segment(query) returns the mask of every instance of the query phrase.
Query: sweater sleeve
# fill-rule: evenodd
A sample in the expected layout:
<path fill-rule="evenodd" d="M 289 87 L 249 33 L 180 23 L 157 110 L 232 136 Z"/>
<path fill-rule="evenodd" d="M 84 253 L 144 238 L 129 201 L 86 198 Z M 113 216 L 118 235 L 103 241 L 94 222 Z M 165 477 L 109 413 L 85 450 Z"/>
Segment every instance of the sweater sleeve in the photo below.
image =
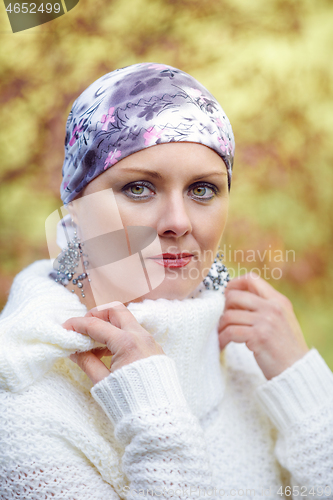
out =
<path fill-rule="evenodd" d="M 280 374 L 257 388 L 256 392 L 261 404 L 279 432 L 275 448 L 275 453 L 279 462 L 290 474 L 290 483 L 292 498 L 302 495 L 312 499 L 327 498 L 333 499 L 333 374 L 316 349 L 311 349 L 306 355 Z"/>
<path fill-rule="evenodd" d="M 129 485 L 126 492 L 128 500 L 137 499 L 140 494 L 146 496 L 152 495 L 167 499 L 172 498 L 197 498 L 199 489 L 205 490 L 211 486 L 212 474 L 203 433 L 197 418 L 191 413 L 180 386 L 174 361 L 166 355 L 156 355 L 136 361 L 117 370 L 91 388 L 92 397 L 99 403 L 115 426 L 115 436 L 125 448 L 122 463 L 123 470 L 129 480 Z"/>

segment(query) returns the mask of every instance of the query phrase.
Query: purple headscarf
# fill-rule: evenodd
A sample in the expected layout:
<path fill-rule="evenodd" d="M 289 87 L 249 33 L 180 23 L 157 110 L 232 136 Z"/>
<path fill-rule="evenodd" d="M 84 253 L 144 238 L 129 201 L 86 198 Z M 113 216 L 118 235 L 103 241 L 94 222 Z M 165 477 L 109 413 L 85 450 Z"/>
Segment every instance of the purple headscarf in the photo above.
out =
<path fill-rule="evenodd" d="M 180 70 L 170 66 L 154 63 L 140 63 L 113 71 L 100 78 L 87 88 L 75 101 L 67 121 L 61 197 L 65 205 L 73 200 L 84 188 L 88 183 L 123 158 L 148 147 L 163 143 L 174 142 L 192 142 L 206 145 L 218 153 L 224 161 L 227 167 L 229 190 L 231 179 L 235 144 L 232 130 L 229 120 L 220 105 L 207 89 L 191 76 Z"/>

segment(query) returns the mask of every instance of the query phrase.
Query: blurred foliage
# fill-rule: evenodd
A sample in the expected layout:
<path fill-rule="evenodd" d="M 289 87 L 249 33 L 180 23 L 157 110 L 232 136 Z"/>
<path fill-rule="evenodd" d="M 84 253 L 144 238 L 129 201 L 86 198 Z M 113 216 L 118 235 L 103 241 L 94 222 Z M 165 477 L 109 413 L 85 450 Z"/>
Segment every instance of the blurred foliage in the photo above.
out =
<path fill-rule="evenodd" d="M 333 322 L 332 295 L 333 270 L 330 263 L 333 247 L 332 221 L 333 207 L 333 77 L 333 3 L 329 0 L 204 0 L 82 0 L 71 12 L 48 24 L 12 35 L 3 4 L 0 5 L 0 68 L 1 72 L 0 95 L 1 108 L 0 135 L 1 160 L 0 171 L 0 305 L 4 305 L 12 279 L 18 271 L 36 259 L 48 258 L 43 223 L 51 212 L 61 205 L 59 194 L 66 118 L 73 101 L 87 86 L 100 76 L 117 68 L 143 61 L 171 64 L 188 72 L 206 86 L 221 103 L 232 123 L 236 139 L 236 152 L 228 227 L 222 243 L 228 249 L 242 249 L 245 257 L 240 260 L 227 252 L 226 263 L 237 275 L 238 264 L 247 269 L 268 267 L 267 281 L 291 299 L 309 345 L 317 348 L 333 369 L 333 340 L 330 329 Z M 268 248 L 285 256 L 279 263 L 269 258 Z M 246 260 L 249 250 L 260 251 L 254 263 Z M 295 250 L 295 259 L 286 259 L 286 250 Z M 281 269 L 282 279 L 274 279 L 278 274 L 273 268 Z"/>

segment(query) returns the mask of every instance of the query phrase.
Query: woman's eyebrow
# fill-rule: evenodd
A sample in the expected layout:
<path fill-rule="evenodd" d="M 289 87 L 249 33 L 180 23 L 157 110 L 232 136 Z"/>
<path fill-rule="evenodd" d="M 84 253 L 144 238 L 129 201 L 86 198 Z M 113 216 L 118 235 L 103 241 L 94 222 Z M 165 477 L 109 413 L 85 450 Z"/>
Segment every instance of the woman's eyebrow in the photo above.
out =
<path fill-rule="evenodd" d="M 162 175 L 155 171 L 147 169 L 126 168 L 124 168 L 121 170 L 128 172 L 139 173 L 143 173 L 147 175 L 149 175 L 153 177 L 161 180 L 163 179 Z"/>
<path fill-rule="evenodd" d="M 195 180 L 193 181 L 202 179 L 215 175 L 222 175 L 227 176 L 227 172 L 221 171 L 215 171 L 207 174 L 203 174 L 192 179 Z"/>
<path fill-rule="evenodd" d="M 149 175 L 157 179 L 162 180 L 163 178 L 161 174 L 153 170 L 145 169 L 127 168 L 125 167 L 121 170 L 128 172 L 138 173 L 142 173 L 148 175 Z M 194 181 L 209 177 L 215 175 L 222 175 L 227 176 L 227 172 L 225 172 L 218 170 L 220 171 L 214 171 L 207 174 L 203 174 L 195 177 L 193 180 Z"/>

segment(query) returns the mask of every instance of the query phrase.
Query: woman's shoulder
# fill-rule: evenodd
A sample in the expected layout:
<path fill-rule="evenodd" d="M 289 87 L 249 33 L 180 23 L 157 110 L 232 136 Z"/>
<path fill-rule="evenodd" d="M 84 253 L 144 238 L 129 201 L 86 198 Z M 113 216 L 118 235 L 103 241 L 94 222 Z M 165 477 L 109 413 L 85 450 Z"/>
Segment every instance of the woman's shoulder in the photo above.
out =
<path fill-rule="evenodd" d="M 9 293 L 8 300 L 0 315 L 0 318 L 3 319 L 14 311 L 16 311 L 20 304 L 33 296 L 36 288 L 49 284 L 52 281 L 48 277 L 49 274 L 53 269 L 51 260 L 45 259 L 34 262 L 19 272 L 14 278 Z"/>
<path fill-rule="evenodd" d="M 79 299 L 63 287 L 49 278 L 48 273 L 53 268 L 50 260 L 35 262 L 16 276 L 10 293 L 8 302 L 0 318 L 0 388 L 14 392 L 23 390 L 50 370 L 56 361 L 79 349 L 87 350 L 93 346 L 93 340 L 73 332 L 68 332 L 61 326 L 69 317 L 82 316 L 87 312 L 85 306 L 80 303 Z"/>

